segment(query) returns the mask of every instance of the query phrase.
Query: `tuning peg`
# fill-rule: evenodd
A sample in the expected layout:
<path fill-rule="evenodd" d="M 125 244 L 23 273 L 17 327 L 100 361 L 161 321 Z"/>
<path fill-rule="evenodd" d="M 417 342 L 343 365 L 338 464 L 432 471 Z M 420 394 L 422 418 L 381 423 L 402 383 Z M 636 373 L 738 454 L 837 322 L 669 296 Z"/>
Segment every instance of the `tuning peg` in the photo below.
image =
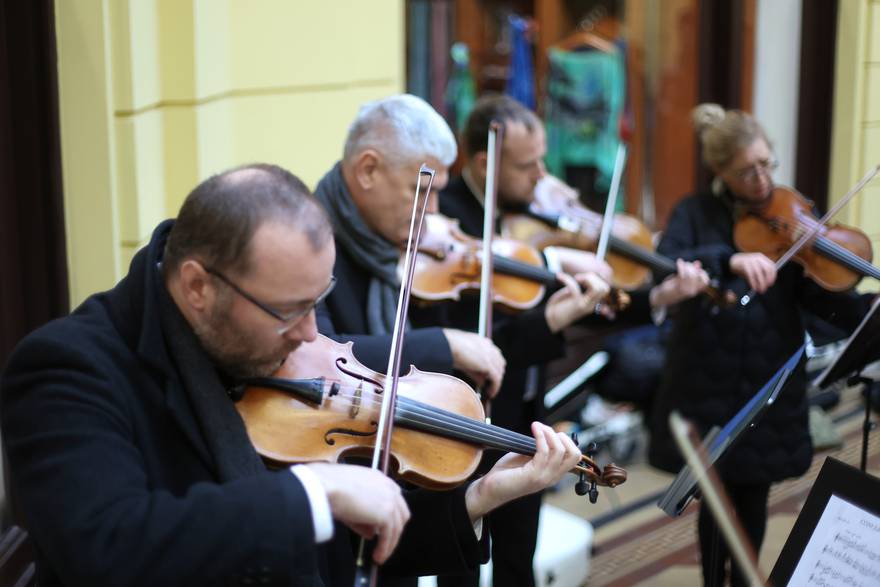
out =
<path fill-rule="evenodd" d="M 580 472 L 578 481 L 575 485 L 575 491 L 577 495 L 582 496 L 586 495 L 589 491 L 589 486 L 586 480 L 586 475 L 584 472 Z"/>
<path fill-rule="evenodd" d="M 587 445 L 587 446 L 584 452 L 587 456 L 592 457 L 598 450 L 598 446 L 596 442 L 592 441 Z"/>
<path fill-rule="evenodd" d="M 589 497 L 590 503 L 594 504 L 597 503 L 598 497 L 598 491 L 595 480 L 590 485 L 589 493 Z"/>

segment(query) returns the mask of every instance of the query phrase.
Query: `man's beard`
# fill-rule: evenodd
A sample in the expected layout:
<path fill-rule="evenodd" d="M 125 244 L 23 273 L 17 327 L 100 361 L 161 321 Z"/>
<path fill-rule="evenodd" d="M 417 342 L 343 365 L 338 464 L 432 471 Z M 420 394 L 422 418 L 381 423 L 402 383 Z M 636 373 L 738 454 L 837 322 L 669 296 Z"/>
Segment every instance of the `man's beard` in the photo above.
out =
<path fill-rule="evenodd" d="M 204 349 L 215 364 L 223 373 L 234 378 L 262 377 L 272 375 L 280 366 L 282 362 L 299 344 L 278 335 L 276 347 L 269 352 L 259 353 L 254 350 L 259 346 L 253 334 L 240 326 L 231 315 L 231 299 L 217 299 L 217 304 L 208 316 L 206 321 L 195 326 L 194 330 Z"/>

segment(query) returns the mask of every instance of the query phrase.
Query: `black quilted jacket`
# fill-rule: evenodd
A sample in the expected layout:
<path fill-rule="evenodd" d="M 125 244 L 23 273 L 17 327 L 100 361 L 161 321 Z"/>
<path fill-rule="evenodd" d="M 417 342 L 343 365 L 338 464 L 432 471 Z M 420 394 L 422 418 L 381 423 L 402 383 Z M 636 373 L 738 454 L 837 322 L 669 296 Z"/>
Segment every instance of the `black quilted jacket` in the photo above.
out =
<path fill-rule="evenodd" d="M 665 369 L 650 419 L 651 439 L 648 456 L 652 465 L 674 473 L 683 464 L 666 425 L 670 410 L 677 409 L 697 426 L 702 435 L 713 425 L 724 425 L 804 341 L 805 331 L 802 313 L 805 309 L 851 332 L 868 309 L 869 299 L 854 293 L 831 294 L 807 278 L 798 264 L 790 263 L 781 270 L 773 287 L 744 307 L 716 310 L 703 295 L 681 304 L 675 314 Z M 811 461 L 812 449 L 809 434 L 805 371 L 802 363 L 774 405 L 763 415 L 757 428 L 748 430 L 720 463 L 721 477 L 744 484 L 773 482 L 804 473 Z M 729 259 L 736 251 L 733 242 L 734 207 L 728 195 L 716 196 L 708 193 L 684 198 L 674 210 L 657 252 L 673 258 L 699 259 L 710 273 L 720 277 L 725 285 L 744 293 L 748 286 L 729 272 Z"/>

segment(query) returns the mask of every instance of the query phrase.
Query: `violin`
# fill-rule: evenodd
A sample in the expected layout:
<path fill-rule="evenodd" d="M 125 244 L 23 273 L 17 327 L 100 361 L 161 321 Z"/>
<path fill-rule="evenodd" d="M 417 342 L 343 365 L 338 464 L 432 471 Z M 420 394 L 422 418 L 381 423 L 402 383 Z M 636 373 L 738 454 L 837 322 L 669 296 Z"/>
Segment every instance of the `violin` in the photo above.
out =
<path fill-rule="evenodd" d="M 858 229 L 835 223 L 819 226 L 819 221 L 813 214 L 814 205 L 797 191 L 787 187 L 775 186 L 767 200 L 752 206 L 734 224 L 734 241 L 738 249 L 745 252 L 758 252 L 775 261 L 779 260 L 801 237 L 814 228 L 818 229 L 808 246 L 801 247 L 792 258 L 804 267 L 804 273 L 822 287 L 830 291 L 842 291 L 852 288 L 864 275 L 880 280 L 880 269 L 871 264 L 873 254 L 870 239 Z"/>
<path fill-rule="evenodd" d="M 525 242 L 541 250 L 549 246 L 561 246 L 590 251 L 596 251 L 603 221 L 602 215 L 583 206 L 561 182 L 546 179 L 541 181 L 535 191 L 535 200 L 526 208 L 506 214 L 503 219 L 501 235 Z M 615 214 L 609 243 L 609 253 L 606 260 L 613 270 L 612 284 L 619 288 L 632 290 L 644 284 L 651 278 L 651 266 L 648 262 L 653 251 L 653 243 L 651 233 L 646 226 L 634 217 L 621 213 Z"/>
<path fill-rule="evenodd" d="M 482 263 L 481 241 L 462 232 L 457 221 L 438 214 L 427 214 L 424 219 L 426 232 L 423 236 L 419 245 L 411 294 L 424 301 L 460 300 L 462 292 L 479 289 Z M 492 242 L 493 288 L 494 300 L 507 310 L 520 311 L 535 307 L 543 298 L 547 287 L 557 287 L 560 283 L 555 273 L 545 268 L 540 252 L 530 245 L 514 239 L 495 237 Z M 619 312 L 630 302 L 625 292 L 612 291 L 603 302 Z"/>
<path fill-rule="evenodd" d="M 375 444 L 380 406 L 387 376 L 371 370 L 357 361 L 352 352 L 352 343 L 339 343 L 319 334 L 315 342 L 305 343 L 289 355 L 273 377 L 247 379 L 236 390 L 236 407 L 244 421 L 249 436 L 258 453 L 272 465 L 320 461 L 337 462 L 345 458 L 369 456 Z M 398 477 L 421 487 L 438 490 L 452 488 L 466 481 L 476 470 L 484 449 L 494 449 L 531 456 L 537 451 L 533 437 L 484 423 L 483 408 L 475 391 L 463 381 L 450 375 L 426 372 L 411 367 L 409 373 L 399 378 L 394 418 L 394 431 L 390 445 L 392 471 Z M 611 464 L 601 468 L 585 454 L 572 472 L 580 476 L 578 494 L 588 493 L 595 504 L 598 486 L 614 487 L 626 481 L 626 470 Z"/>
<path fill-rule="evenodd" d="M 548 246 L 564 246 L 591 251 L 596 250 L 603 220 L 602 215 L 583 206 L 577 199 L 572 189 L 558 180 L 548 177 L 541 181 L 535 191 L 535 200 L 526 208 L 510 211 L 503 217 L 501 235 L 525 242 L 541 250 Z M 608 245 L 609 252 L 606 260 L 613 269 L 612 285 L 625 291 L 635 289 L 648 282 L 652 273 L 658 281 L 677 272 L 675 261 L 655 252 L 651 233 L 646 225 L 633 216 L 618 213 L 614 215 L 614 221 Z M 722 289 L 719 278 L 712 278 L 702 293 L 719 307 L 730 307 L 739 299 L 732 291 Z"/>

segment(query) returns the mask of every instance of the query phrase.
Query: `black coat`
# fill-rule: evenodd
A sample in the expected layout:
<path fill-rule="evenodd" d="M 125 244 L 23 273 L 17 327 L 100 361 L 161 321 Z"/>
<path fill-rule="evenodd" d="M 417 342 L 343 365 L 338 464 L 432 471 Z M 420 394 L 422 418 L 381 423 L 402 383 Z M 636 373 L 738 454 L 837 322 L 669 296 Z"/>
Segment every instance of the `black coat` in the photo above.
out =
<path fill-rule="evenodd" d="M 71 316 L 57 320 L 27 336 L 13 353 L 2 380 L 2 424 L 13 486 L 36 546 L 39 585 L 183 585 L 238 584 L 315 585 L 317 568 L 326 585 L 352 585 L 351 535 L 338 524 L 333 542 L 317 548 L 308 500 L 301 483 L 288 470 L 270 471 L 223 483 L 165 341 L 158 310 L 162 284 L 157 266 L 171 222 L 159 226 L 147 248 L 136 254 L 128 275 L 112 290 L 90 297 Z M 413 515 L 395 555 L 396 569 L 407 574 L 455 570 L 471 565 L 481 556 L 460 493 L 411 492 L 407 497 Z"/>
<path fill-rule="evenodd" d="M 852 294 L 832 294 L 805 277 L 800 266 L 791 262 L 779 271 L 775 285 L 762 295 L 758 295 L 744 308 L 738 306 L 715 311 L 704 295 L 682 303 L 675 314 L 666 365 L 651 417 L 650 463 L 673 473 L 683 464 L 666 424 L 671 410 L 676 408 L 704 434 L 714 425 L 724 425 L 801 345 L 805 338 L 803 309 L 851 331 L 867 310 L 868 299 Z M 720 464 L 722 477 L 744 484 L 764 484 L 803 474 L 811 463 L 812 447 L 809 435 L 805 369 L 801 363 L 775 404 L 761 417 L 758 427 L 747 431 Z M 729 259 L 736 251 L 733 241 L 734 212 L 730 198 L 706 193 L 683 199 L 673 211 L 657 252 L 670 257 L 701 261 L 709 273 L 720 277 L 723 286 L 744 293 L 747 288 L 742 280 L 729 273 Z"/>

